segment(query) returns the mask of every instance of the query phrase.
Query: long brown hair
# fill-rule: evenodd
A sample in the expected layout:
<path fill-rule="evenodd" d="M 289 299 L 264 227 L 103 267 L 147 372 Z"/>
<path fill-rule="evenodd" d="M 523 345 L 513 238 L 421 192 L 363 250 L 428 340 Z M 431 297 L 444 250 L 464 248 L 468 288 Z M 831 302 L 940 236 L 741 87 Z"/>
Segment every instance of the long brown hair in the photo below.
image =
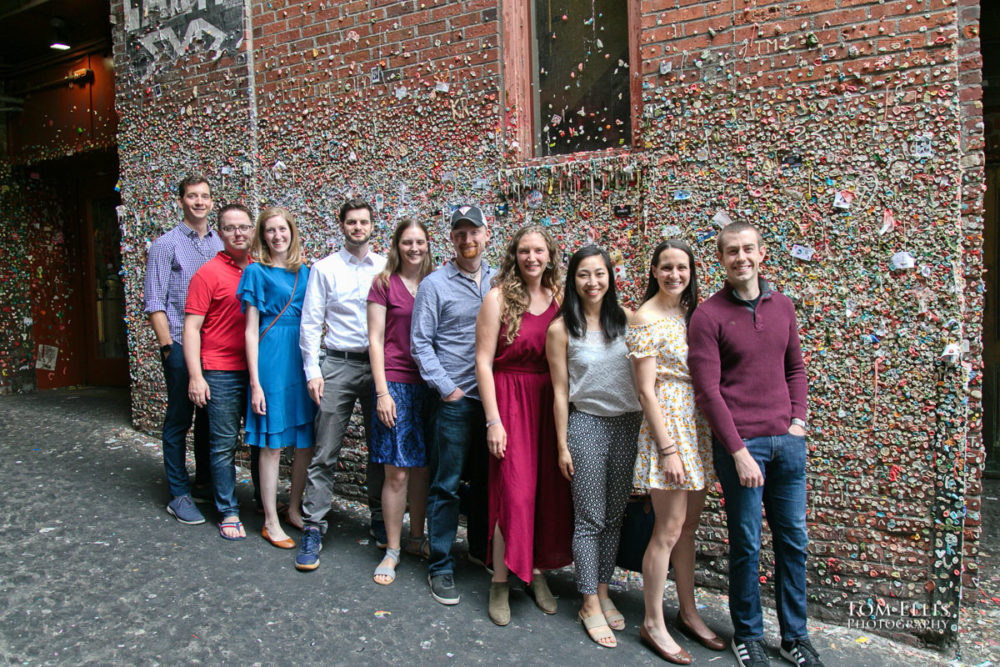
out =
<path fill-rule="evenodd" d="M 251 248 L 251 254 L 258 262 L 265 266 L 275 266 L 270 254 L 270 250 L 265 240 L 265 222 L 274 217 L 281 217 L 287 224 L 290 231 L 290 240 L 288 250 L 286 254 L 286 270 L 292 273 L 297 273 L 303 262 L 301 244 L 297 226 L 292 215 L 288 210 L 281 207 L 269 207 L 262 211 L 258 216 L 256 224 L 256 230 Z"/>
<path fill-rule="evenodd" d="M 542 237 L 549 252 L 549 262 L 542 275 L 541 286 L 550 290 L 556 300 L 561 302 L 561 270 L 558 264 L 558 248 L 553 238 L 543 226 L 532 224 L 520 228 L 513 236 L 508 244 L 498 272 L 493 279 L 493 285 L 501 289 L 501 322 L 506 325 L 506 337 L 508 345 L 513 342 L 519 331 L 524 313 L 528 311 L 530 304 L 530 299 L 517 262 L 517 249 L 521 240 L 530 233 L 537 233 Z"/>
<path fill-rule="evenodd" d="M 399 221 L 393 233 L 388 251 L 386 264 L 383 270 L 375 279 L 383 288 L 387 288 L 390 277 L 393 273 L 397 273 L 401 264 L 399 246 L 402 236 L 406 230 L 412 227 L 419 228 L 424 234 L 427 244 L 427 249 L 419 270 L 418 282 L 431 272 L 433 265 L 430 249 L 430 237 L 428 229 L 424 223 L 410 218 L 404 218 Z"/>

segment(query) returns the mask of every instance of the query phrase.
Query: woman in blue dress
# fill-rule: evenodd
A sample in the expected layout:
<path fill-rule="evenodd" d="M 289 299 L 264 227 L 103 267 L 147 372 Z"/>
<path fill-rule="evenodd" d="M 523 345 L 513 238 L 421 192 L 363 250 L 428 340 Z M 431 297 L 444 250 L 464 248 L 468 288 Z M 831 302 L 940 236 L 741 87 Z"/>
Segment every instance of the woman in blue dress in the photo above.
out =
<path fill-rule="evenodd" d="M 295 447 L 287 522 L 301 528 L 301 501 L 307 470 L 313 451 L 313 425 L 315 405 L 309 397 L 299 346 L 299 325 L 309 270 L 302 262 L 299 234 L 292 216 L 286 209 L 272 207 L 263 211 L 258 217 L 252 252 L 256 260 L 244 270 L 237 292 L 246 314 L 246 351 L 250 382 L 246 423 L 246 443 L 259 448 L 261 498 L 266 521 L 261 535 L 276 547 L 290 549 L 296 545 L 281 528 L 276 507 L 278 472 L 281 449 L 290 446 Z"/>

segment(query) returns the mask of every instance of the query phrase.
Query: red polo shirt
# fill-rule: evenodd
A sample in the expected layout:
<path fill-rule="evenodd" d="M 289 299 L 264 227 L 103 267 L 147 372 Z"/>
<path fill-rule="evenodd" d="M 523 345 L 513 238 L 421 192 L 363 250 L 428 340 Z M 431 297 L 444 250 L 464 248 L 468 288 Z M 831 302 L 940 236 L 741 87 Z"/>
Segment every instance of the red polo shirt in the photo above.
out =
<path fill-rule="evenodd" d="M 226 252 L 220 251 L 215 257 L 201 267 L 192 277 L 188 291 L 185 309 L 186 314 L 201 315 L 205 317 L 201 330 L 201 360 L 203 370 L 241 371 L 247 369 L 245 353 L 245 318 L 236 291 L 243 271 Z"/>

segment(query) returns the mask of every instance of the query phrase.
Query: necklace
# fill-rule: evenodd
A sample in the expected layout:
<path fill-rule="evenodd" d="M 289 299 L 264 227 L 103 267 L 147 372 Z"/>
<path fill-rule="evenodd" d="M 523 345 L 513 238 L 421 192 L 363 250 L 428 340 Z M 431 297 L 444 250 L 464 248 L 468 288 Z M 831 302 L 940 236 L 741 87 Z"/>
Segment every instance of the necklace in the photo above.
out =
<path fill-rule="evenodd" d="M 418 284 L 414 283 L 412 288 L 410 282 L 399 273 L 399 278 L 407 290 L 411 295 L 415 297 L 418 289 Z"/>
<path fill-rule="evenodd" d="M 481 273 L 482 267 L 481 263 L 474 272 L 466 272 L 456 263 L 456 268 L 462 275 L 471 280 L 477 283 L 479 282 L 479 277 Z"/>

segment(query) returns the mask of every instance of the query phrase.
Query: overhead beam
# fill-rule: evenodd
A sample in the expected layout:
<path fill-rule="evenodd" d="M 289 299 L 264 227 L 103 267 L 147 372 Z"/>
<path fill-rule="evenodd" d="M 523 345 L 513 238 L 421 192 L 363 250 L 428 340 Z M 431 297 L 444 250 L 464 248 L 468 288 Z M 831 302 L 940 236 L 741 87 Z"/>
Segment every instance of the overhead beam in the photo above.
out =
<path fill-rule="evenodd" d="M 51 0 L 7 0 L 5 1 L 0 1 L 0 20 L 16 15 L 42 5 L 47 4 Z"/>

